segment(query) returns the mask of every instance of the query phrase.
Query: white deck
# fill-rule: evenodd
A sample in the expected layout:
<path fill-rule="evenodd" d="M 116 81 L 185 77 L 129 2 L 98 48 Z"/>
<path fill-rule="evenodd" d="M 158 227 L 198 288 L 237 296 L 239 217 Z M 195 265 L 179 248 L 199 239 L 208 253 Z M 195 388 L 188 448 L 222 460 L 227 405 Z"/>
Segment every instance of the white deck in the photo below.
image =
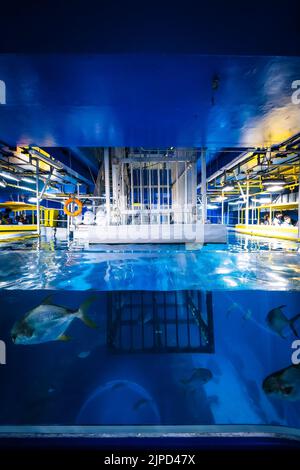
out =
<path fill-rule="evenodd" d="M 178 224 L 162 225 L 128 225 L 112 226 L 80 225 L 75 228 L 74 233 L 74 239 L 79 241 L 93 244 L 100 243 L 110 244 L 125 243 L 131 243 L 135 244 L 140 243 L 227 243 L 227 230 L 225 225 L 217 224 Z"/>

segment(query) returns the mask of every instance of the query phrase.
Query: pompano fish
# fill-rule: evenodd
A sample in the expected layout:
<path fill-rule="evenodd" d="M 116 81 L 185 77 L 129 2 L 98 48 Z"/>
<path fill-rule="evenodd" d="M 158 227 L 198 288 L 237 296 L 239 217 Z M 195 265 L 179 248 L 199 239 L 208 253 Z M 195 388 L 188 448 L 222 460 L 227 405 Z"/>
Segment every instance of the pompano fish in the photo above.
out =
<path fill-rule="evenodd" d="M 61 306 L 53 304 L 51 300 L 51 296 L 49 296 L 37 307 L 31 310 L 21 319 L 16 322 L 13 327 L 11 333 L 12 341 L 16 344 L 28 345 L 44 343 L 57 340 L 66 341 L 70 338 L 65 335 L 66 330 L 75 318 L 79 318 L 88 326 L 92 328 L 97 328 L 97 325 L 87 317 L 87 312 L 91 304 L 95 300 L 95 296 L 90 297 L 81 304 L 78 310 L 71 310 Z"/>
<path fill-rule="evenodd" d="M 286 338 L 283 333 L 284 329 L 289 326 L 297 338 L 299 337 L 298 333 L 295 328 L 294 323 L 300 318 L 300 314 L 298 314 L 289 320 L 281 310 L 286 306 L 282 305 L 271 310 L 268 314 L 266 318 L 266 322 L 270 329 L 272 330 L 284 339 Z"/>
<path fill-rule="evenodd" d="M 189 379 L 181 379 L 180 382 L 185 385 L 192 384 L 190 383 L 198 382 L 201 384 L 205 384 L 212 379 L 212 374 L 210 370 L 205 368 L 194 368 L 192 374 Z"/>
<path fill-rule="evenodd" d="M 268 395 L 273 396 L 290 401 L 295 401 L 300 400 L 300 365 L 291 365 L 291 366 L 276 372 L 268 376 L 263 382 L 263 388 L 264 392 Z"/>

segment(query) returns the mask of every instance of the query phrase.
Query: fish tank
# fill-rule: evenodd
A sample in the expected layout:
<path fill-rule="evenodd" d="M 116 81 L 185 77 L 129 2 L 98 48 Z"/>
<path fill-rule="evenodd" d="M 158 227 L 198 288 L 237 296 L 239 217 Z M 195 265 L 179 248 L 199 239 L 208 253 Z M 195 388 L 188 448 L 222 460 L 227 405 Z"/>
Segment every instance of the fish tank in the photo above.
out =
<path fill-rule="evenodd" d="M 94 436 L 100 438 L 150 436 L 164 437 L 173 436 L 280 436 L 289 439 L 300 439 L 300 304 L 299 254 L 297 244 L 274 246 L 273 242 L 246 240 L 246 236 L 232 235 L 227 246 L 206 246 L 192 251 L 183 245 L 141 246 L 92 246 L 88 249 L 78 246 L 32 241 L 2 245 L 0 252 L 0 360 L 0 433 L 1 437 Z"/>

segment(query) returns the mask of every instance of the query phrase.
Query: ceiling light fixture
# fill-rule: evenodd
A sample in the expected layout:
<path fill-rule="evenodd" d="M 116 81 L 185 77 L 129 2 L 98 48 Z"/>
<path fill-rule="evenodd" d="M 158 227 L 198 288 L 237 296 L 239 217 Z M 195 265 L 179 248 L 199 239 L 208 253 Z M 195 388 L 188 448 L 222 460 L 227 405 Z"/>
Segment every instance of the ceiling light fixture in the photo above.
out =
<path fill-rule="evenodd" d="M 262 184 L 266 186 L 283 185 L 287 184 L 286 183 L 284 179 L 273 179 L 269 178 L 271 179 L 266 179 L 262 181 Z"/>
<path fill-rule="evenodd" d="M 26 177 L 22 177 L 21 180 L 22 181 L 32 184 L 36 184 L 36 181 L 34 179 Z"/>
<path fill-rule="evenodd" d="M 220 196 L 215 199 L 216 202 L 220 202 L 224 201 L 228 199 L 229 198 L 224 196 Z"/>
<path fill-rule="evenodd" d="M 19 178 L 18 178 L 14 176 L 9 173 L 4 172 L 0 172 L 0 176 L 1 176 L 6 179 L 14 181 L 19 181 Z"/>
<path fill-rule="evenodd" d="M 222 191 L 225 191 L 223 192 L 234 190 L 234 186 L 227 184 L 229 185 L 225 185 L 222 189 Z"/>
<path fill-rule="evenodd" d="M 283 187 L 279 185 L 275 185 L 273 186 L 269 186 L 268 189 L 269 192 L 279 192 L 284 190 L 284 187 Z"/>

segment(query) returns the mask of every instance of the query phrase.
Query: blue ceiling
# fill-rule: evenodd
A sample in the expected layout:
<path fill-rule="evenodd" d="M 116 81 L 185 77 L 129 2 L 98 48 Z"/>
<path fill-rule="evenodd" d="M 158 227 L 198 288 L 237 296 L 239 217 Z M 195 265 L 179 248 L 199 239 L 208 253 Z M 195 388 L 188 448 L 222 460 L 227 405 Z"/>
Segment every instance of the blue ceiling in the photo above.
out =
<path fill-rule="evenodd" d="M 135 146 L 154 147 L 177 146 L 191 147 L 208 146 L 212 154 L 224 147 L 237 147 L 256 146 L 275 143 L 299 131 L 299 116 L 300 106 L 292 103 L 292 81 L 300 79 L 300 57 L 261 57 L 142 54 L 134 55 L 71 55 L 36 55 L 4 54 L 0 57 L 0 79 L 6 82 L 7 105 L 0 105 L 0 139 L 10 144 L 32 144 L 49 147 L 54 146 L 74 147 L 87 146 Z"/>
<path fill-rule="evenodd" d="M 75 0 L 63 2 L 59 0 L 28 0 L 24 2 L 5 1 L 1 5 L 1 31 L 0 52 L 47 53 L 51 52 L 84 53 L 177 53 L 258 55 L 300 55 L 300 47 L 299 0 L 271 1 L 254 0 L 241 2 L 234 0 L 201 1 L 197 0 L 153 0 L 149 1 L 133 0 Z"/>

